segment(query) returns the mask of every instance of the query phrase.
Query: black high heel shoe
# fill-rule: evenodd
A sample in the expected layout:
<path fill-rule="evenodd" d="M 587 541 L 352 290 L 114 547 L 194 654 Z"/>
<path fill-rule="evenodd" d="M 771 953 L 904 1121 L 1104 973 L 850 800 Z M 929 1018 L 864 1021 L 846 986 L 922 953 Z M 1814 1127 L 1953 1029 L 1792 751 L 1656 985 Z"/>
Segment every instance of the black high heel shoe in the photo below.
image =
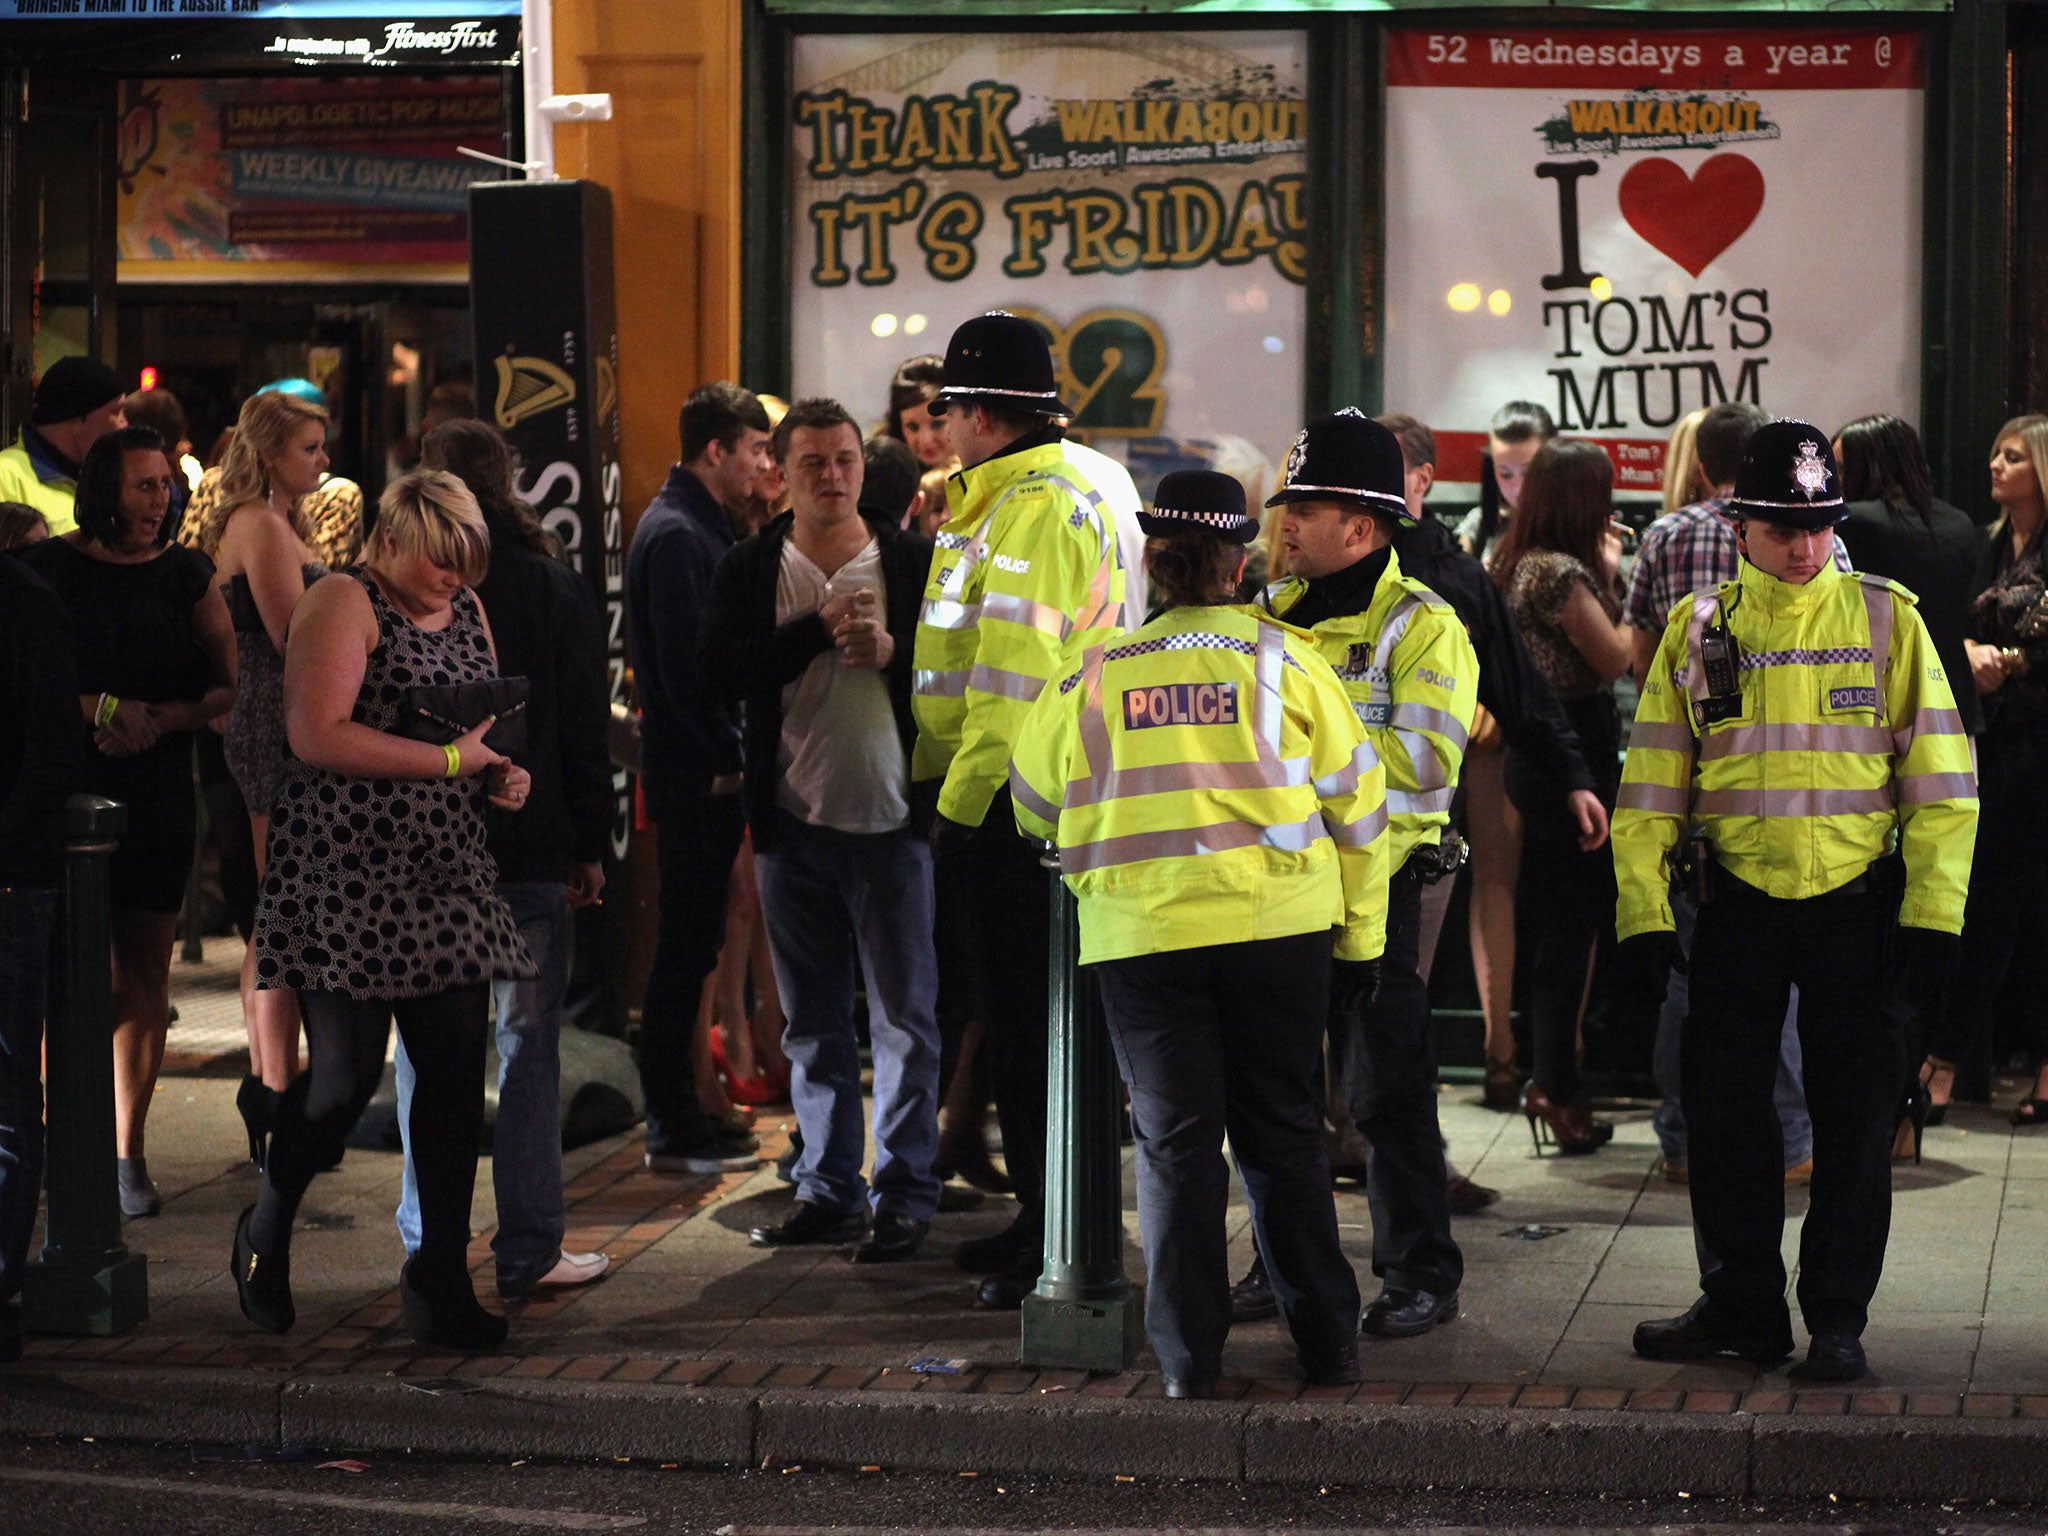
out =
<path fill-rule="evenodd" d="M 1910 1125 L 1911 1161 L 1918 1166 L 1922 1161 L 1922 1146 L 1925 1128 L 1934 1121 L 1932 1114 L 1932 1101 L 1925 1084 L 1916 1075 L 1904 1089 L 1895 1117 L 1895 1132 L 1892 1153 L 1893 1162 L 1902 1162 L 1906 1159 L 1907 1131 Z"/>
<path fill-rule="evenodd" d="M 403 1321 L 415 1341 L 472 1354 L 501 1347 L 509 1333 L 506 1319 L 487 1310 L 477 1301 L 467 1270 L 458 1271 L 459 1276 L 430 1283 L 422 1282 L 416 1257 L 402 1271 L 400 1292 Z"/>
<path fill-rule="evenodd" d="M 280 1335 L 289 1331 L 295 1323 L 295 1307 L 290 1293 L 288 1252 L 271 1257 L 257 1253 L 248 1236 L 249 1222 L 255 1208 L 253 1204 L 243 1210 L 236 1225 L 230 1270 L 236 1286 L 241 1310 L 250 1321 L 267 1332 Z"/>
<path fill-rule="evenodd" d="M 236 1107 L 243 1121 L 248 1139 L 250 1161 L 260 1169 L 264 1164 L 269 1136 L 274 1129 L 278 1103 L 281 1096 L 277 1091 L 268 1089 L 257 1076 L 249 1075 L 242 1080 L 236 1095 Z"/>

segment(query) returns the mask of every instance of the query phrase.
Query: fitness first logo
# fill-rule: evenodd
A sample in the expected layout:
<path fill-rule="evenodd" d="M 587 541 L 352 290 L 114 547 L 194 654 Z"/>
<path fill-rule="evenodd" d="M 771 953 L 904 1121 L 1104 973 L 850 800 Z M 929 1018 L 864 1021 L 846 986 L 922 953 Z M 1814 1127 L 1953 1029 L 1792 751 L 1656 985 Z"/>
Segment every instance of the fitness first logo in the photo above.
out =
<path fill-rule="evenodd" d="M 337 35 L 317 31 L 276 35 L 262 52 L 287 56 L 301 63 L 330 62 L 345 64 L 393 64 L 424 55 L 442 56 L 481 54 L 492 60 L 501 52 L 499 27 L 472 21 L 457 21 L 428 31 L 407 20 L 385 24 L 381 45 L 368 35 Z"/>
<path fill-rule="evenodd" d="M 386 24 L 384 46 L 368 55 L 374 59 L 395 52 L 450 54 L 464 51 L 493 49 L 496 45 L 497 28 L 470 21 L 454 22 L 444 29 L 423 30 L 412 22 L 402 21 Z"/>

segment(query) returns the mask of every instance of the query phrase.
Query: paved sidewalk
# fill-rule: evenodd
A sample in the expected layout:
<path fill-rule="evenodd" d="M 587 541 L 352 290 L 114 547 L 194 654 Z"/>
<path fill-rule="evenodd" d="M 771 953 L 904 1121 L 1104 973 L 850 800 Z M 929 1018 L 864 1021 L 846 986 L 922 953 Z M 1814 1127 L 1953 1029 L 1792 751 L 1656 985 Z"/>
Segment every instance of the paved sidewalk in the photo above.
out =
<path fill-rule="evenodd" d="M 614 1270 L 601 1284 L 511 1309 L 512 1339 L 503 1353 L 467 1361 L 421 1351 L 396 1327 L 398 1157 L 356 1150 L 311 1189 L 293 1249 L 298 1329 L 280 1341 L 242 1320 L 226 1268 L 233 1218 L 256 1190 L 231 1102 L 239 1064 L 220 1059 L 202 1075 L 166 1076 L 152 1114 L 150 1166 L 166 1197 L 164 1215 L 126 1229 L 150 1258 L 151 1322 L 126 1340 L 37 1340 L 0 1397 L 0 1426 L 207 1438 L 321 1438 L 326 1444 L 413 1445 L 486 1453 L 658 1455 L 690 1461 L 818 1459 L 849 1463 L 1522 1486 L 2048 1497 L 2048 1234 L 2036 1213 L 2048 1200 L 2048 1138 L 2012 1135 L 1996 1112 L 1964 1109 L 1928 1136 L 1926 1164 L 1899 1167 L 1889 1262 L 1866 1339 L 1876 1376 L 1855 1391 L 1789 1391 L 1785 1376 L 1731 1363 L 1673 1367 L 1636 1360 L 1627 1346 L 1635 1322 L 1684 1308 L 1697 1291 L 1685 1191 L 1659 1180 L 1647 1111 L 1623 1112 L 1614 1145 L 1586 1159 L 1535 1158 L 1522 1118 L 1490 1113 L 1447 1089 L 1441 1108 L 1454 1159 L 1503 1199 L 1456 1226 L 1469 1266 L 1459 1321 L 1419 1340 L 1366 1343 L 1363 1388 L 1301 1391 L 1279 1323 L 1235 1330 L 1220 1404 L 1166 1405 L 1148 1355 L 1125 1375 L 1037 1372 L 1017 1366 L 1017 1316 L 970 1310 L 972 1281 L 949 1264 L 953 1244 L 1007 1223 L 1010 1201 L 940 1218 L 918 1261 L 855 1269 L 838 1252 L 753 1250 L 746 1229 L 780 1217 L 791 1194 L 770 1172 L 703 1180 L 649 1174 L 628 1137 L 569 1155 L 570 1246 L 609 1252 Z M 1371 1293 L 1367 1202 L 1349 1188 L 1337 1195 L 1344 1239 Z M 474 1217 L 480 1290 L 488 1296 L 491 1199 L 486 1159 Z M 422 1395 L 403 1383 L 447 1376 L 489 1386 L 473 1395 Z M 783 1146 L 786 1110 L 761 1119 L 765 1153 Z M 1250 1257 L 1242 1205 L 1232 1208 L 1233 1263 Z M 1134 1217 L 1126 1217 L 1128 1273 L 1142 1275 Z M 1788 1261 L 1806 1200 L 1789 1192 Z M 909 1369 L 927 1357 L 966 1364 L 939 1375 Z"/>

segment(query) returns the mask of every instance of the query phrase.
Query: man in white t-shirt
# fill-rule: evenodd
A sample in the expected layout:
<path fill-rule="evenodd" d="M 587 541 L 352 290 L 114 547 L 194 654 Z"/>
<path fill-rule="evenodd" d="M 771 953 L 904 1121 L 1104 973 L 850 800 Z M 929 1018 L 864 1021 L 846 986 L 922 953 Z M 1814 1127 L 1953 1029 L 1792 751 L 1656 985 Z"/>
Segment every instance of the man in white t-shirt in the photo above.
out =
<path fill-rule="evenodd" d="M 856 421 L 834 400 L 796 402 L 772 435 L 771 450 L 787 476 L 792 508 L 723 556 L 714 578 L 700 633 L 700 673 L 712 697 L 744 704 L 745 795 L 763 908 L 788 1027 L 784 1037 L 803 1148 L 794 1169 L 798 1203 L 785 1221 L 750 1233 L 756 1247 L 857 1243 L 856 1263 L 908 1259 L 927 1233 L 941 1188 L 931 1169 L 936 1150 L 939 1068 L 931 856 L 910 797 L 912 639 L 932 551 L 927 540 L 861 517 L 862 445 Z M 874 1172 L 863 1179 L 866 1130 L 853 1010 L 856 963 L 865 979 L 874 1071 Z"/>

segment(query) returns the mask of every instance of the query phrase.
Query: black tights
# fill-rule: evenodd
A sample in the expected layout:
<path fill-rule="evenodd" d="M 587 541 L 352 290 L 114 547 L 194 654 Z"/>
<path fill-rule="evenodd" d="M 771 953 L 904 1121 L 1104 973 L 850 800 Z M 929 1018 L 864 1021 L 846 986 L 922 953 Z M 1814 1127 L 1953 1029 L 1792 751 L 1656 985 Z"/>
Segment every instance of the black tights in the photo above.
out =
<path fill-rule="evenodd" d="M 408 1132 L 419 1193 L 422 1237 L 417 1263 L 421 1274 L 440 1279 L 466 1273 L 470 1214 L 483 1121 L 488 983 L 476 983 L 424 998 L 359 1000 L 334 992 L 304 991 L 299 998 L 309 1049 L 309 1068 L 284 1092 L 269 1150 L 262 1191 L 250 1224 L 251 1246 L 264 1255 L 285 1252 L 298 1205 L 317 1171 L 333 1162 L 381 1080 L 393 1015 L 416 1076 Z"/>

